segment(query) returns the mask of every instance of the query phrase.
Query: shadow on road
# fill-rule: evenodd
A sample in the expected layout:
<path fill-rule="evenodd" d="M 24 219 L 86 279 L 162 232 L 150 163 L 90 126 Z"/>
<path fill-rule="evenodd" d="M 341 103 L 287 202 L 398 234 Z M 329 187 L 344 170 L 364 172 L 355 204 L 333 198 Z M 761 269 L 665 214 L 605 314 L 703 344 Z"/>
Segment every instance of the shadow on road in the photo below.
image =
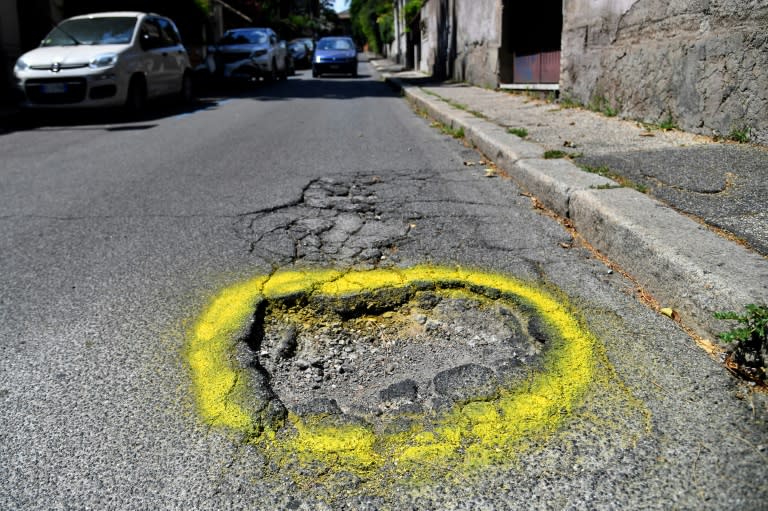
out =
<path fill-rule="evenodd" d="M 205 99 L 215 101 L 225 98 L 248 98 L 261 101 L 284 101 L 298 99 L 330 99 L 335 100 L 383 97 L 397 97 L 398 93 L 389 88 L 376 77 L 370 74 L 359 74 L 356 78 L 348 75 L 324 75 L 318 78 L 312 78 L 311 70 L 301 70 L 287 80 L 273 83 L 266 83 L 262 82 L 233 84 L 213 84 L 200 96 Z"/>
<path fill-rule="evenodd" d="M 152 102 L 148 105 L 147 109 L 140 113 L 130 113 L 118 108 L 100 109 L 33 110 L 21 110 L 12 112 L 0 117 L 0 135 L 12 132 L 42 129 L 51 130 L 93 130 L 116 131 L 130 131 L 151 129 L 157 126 L 156 121 L 165 118 L 193 113 L 203 110 L 213 109 L 217 106 L 217 102 L 205 99 L 199 99 L 189 104 L 181 104 L 177 101 L 160 100 Z"/>
<path fill-rule="evenodd" d="M 141 114 L 130 114 L 120 108 L 104 109 L 28 110 L 0 113 L 0 135 L 12 132 L 41 129 L 52 130 L 83 130 L 130 131 L 153 129 L 158 126 L 157 121 L 162 119 L 193 114 L 201 111 L 214 110 L 226 101 L 234 99 L 247 99 L 259 101 L 287 101 L 303 99 L 319 99 L 340 100 L 366 98 L 398 97 L 399 93 L 384 84 L 376 75 L 364 73 L 354 77 L 346 75 L 324 75 L 319 78 L 313 78 L 310 70 L 300 70 L 286 80 L 275 82 L 254 81 L 250 82 L 216 82 L 207 79 L 198 81 L 198 99 L 187 106 L 175 100 L 163 99 L 151 102 Z"/>

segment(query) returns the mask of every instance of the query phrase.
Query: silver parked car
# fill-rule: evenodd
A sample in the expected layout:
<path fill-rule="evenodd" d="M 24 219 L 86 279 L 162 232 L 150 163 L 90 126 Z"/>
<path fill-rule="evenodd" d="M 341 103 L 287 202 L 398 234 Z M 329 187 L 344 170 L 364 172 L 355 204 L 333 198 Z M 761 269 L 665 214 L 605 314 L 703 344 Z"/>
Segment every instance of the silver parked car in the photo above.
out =
<path fill-rule="evenodd" d="M 239 78 L 250 79 L 263 78 L 270 81 L 286 77 L 289 73 L 289 55 L 285 44 L 281 45 L 275 32 L 268 28 L 240 28 L 226 31 L 218 44 L 213 50 L 216 74 L 221 77 L 234 79 Z"/>
<path fill-rule="evenodd" d="M 148 98 L 174 94 L 185 100 L 192 99 L 193 89 L 190 61 L 175 24 L 170 19 L 154 14 L 135 12 L 106 12 L 74 17 L 63 21 L 47 35 L 38 48 L 23 55 L 16 62 L 14 72 L 18 86 L 24 97 L 24 107 L 92 107 L 122 105 L 141 110 Z"/>

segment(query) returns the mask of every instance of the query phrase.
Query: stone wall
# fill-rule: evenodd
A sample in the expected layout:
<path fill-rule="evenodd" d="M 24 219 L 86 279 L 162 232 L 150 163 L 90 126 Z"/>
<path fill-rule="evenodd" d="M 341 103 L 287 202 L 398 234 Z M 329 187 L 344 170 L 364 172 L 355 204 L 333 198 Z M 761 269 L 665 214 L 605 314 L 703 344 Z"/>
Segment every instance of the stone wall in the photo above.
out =
<path fill-rule="evenodd" d="M 435 70 L 439 65 L 440 57 L 439 53 L 440 45 L 438 24 L 442 19 L 442 4 L 438 1 L 435 0 L 426 2 L 421 12 L 422 25 L 421 38 L 421 58 L 418 66 L 418 70 L 437 77 L 440 74 Z"/>
<path fill-rule="evenodd" d="M 456 46 L 452 74 L 453 79 L 487 87 L 496 87 L 498 83 L 498 66 L 499 50 L 501 43 L 501 0 L 454 0 L 456 36 L 455 41 Z"/>
<path fill-rule="evenodd" d="M 560 93 L 586 104 L 596 100 L 606 100 L 624 116 L 655 123 L 671 121 L 683 129 L 708 135 L 717 134 L 726 136 L 737 130 L 750 130 L 752 141 L 768 145 L 768 0 L 573 0 L 565 2 Z"/>

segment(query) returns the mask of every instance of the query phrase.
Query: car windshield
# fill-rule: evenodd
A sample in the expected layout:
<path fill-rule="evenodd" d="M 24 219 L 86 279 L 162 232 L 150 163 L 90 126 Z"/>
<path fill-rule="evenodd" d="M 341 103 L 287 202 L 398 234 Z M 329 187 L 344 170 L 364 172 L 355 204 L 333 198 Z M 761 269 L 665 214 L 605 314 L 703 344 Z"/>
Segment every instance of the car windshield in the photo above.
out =
<path fill-rule="evenodd" d="M 326 39 L 318 41 L 318 49 L 323 50 L 352 50 L 355 48 L 351 40 L 345 39 Z"/>
<path fill-rule="evenodd" d="M 81 44 L 91 45 L 106 44 L 130 44 L 137 21 L 137 17 L 100 17 L 96 18 L 71 19 L 63 22 L 51 31 L 42 42 L 41 46 L 47 47 L 54 46 L 67 46 Z"/>
<path fill-rule="evenodd" d="M 268 37 L 266 32 L 258 30 L 240 30 L 238 31 L 233 31 L 225 33 L 220 42 L 220 44 L 225 45 L 250 44 L 266 44 Z"/>

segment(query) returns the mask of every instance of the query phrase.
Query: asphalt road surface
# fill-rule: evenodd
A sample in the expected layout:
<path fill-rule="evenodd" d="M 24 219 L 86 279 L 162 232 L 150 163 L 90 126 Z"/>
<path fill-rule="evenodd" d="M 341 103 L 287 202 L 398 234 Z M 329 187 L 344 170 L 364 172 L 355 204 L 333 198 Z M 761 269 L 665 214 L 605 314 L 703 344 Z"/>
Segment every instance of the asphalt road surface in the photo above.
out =
<path fill-rule="evenodd" d="M 207 96 L 193 109 L 159 108 L 140 121 L 114 122 L 108 115 L 59 116 L 22 124 L 0 138 L 0 509 L 763 509 L 768 498 L 766 399 L 735 380 L 674 323 L 638 302 L 635 286 L 599 261 L 503 176 L 487 177 L 482 156 L 423 120 L 361 63 L 361 77 L 311 79 L 306 71 L 283 82 Z M 501 423 L 469 417 L 459 425 L 457 448 L 429 456 L 430 470 L 397 471 L 387 459 L 346 467 L 343 446 L 335 461 L 298 456 L 283 464 L 268 442 L 207 422 L 196 401 L 187 348 L 195 322 L 220 291 L 252 277 L 293 269 L 405 269 L 424 264 L 511 276 L 557 297 L 590 333 L 589 371 L 571 401 L 550 408 L 550 427 L 527 433 L 470 463 L 467 452 L 478 452 L 483 424 L 508 433 L 515 410 L 498 411 Z M 360 322 L 381 314 L 389 352 L 374 333 L 348 325 L 298 334 L 299 353 L 310 340 L 319 359 L 268 365 L 275 393 L 291 411 L 326 403 L 325 414 L 359 420 L 372 431 L 400 412 L 346 398 L 354 392 L 402 405 L 408 418 L 445 414 L 472 402 L 484 376 L 502 374 L 493 357 L 499 352 L 526 368 L 516 385 L 538 385 L 524 375 L 553 369 L 546 354 L 549 344 L 559 345 L 524 319 L 513 321 L 492 291 L 473 299 L 471 285 L 460 294 L 418 292 L 396 306 L 370 308 Z M 527 335 L 516 338 L 517 324 L 527 325 Z M 498 341 L 504 334 L 519 345 Z M 571 377 L 561 364 L 559 378 Z"/>

